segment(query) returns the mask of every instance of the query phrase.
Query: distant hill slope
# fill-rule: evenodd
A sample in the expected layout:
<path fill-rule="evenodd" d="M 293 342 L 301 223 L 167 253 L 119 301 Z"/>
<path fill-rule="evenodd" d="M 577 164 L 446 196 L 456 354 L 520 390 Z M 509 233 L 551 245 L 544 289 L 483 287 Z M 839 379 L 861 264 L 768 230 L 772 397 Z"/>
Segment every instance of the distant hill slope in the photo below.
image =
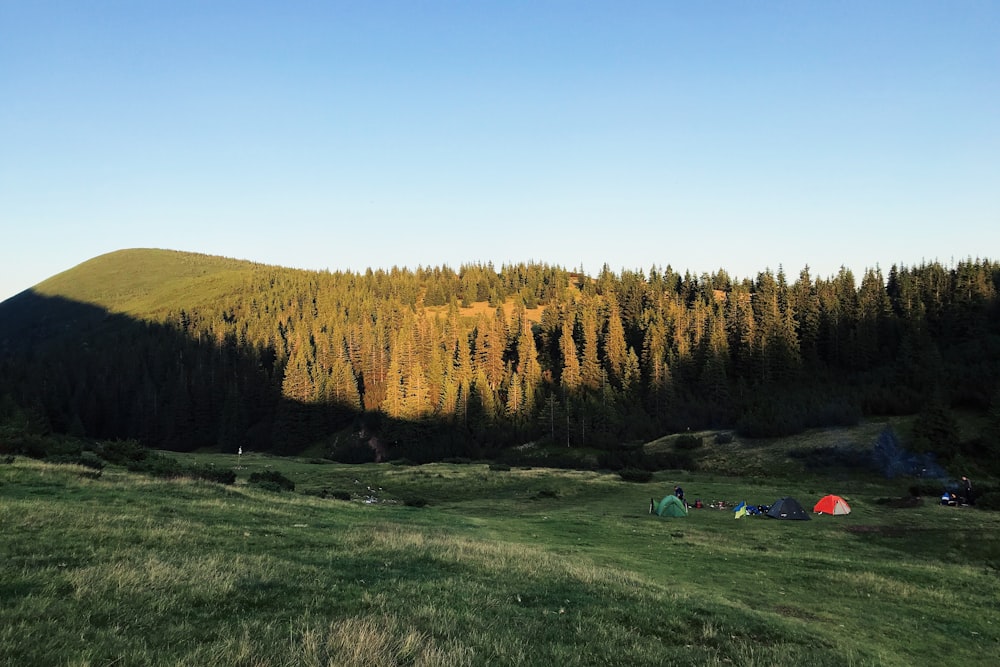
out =
<path fill-rule="evenodd" d="M 125 249 L 98 256 L 54 276 L 0 303 L 0 353 L 10 353 L 41 342 L 70 339 L 88 331 L 97 336 L 111 325 L 111 315 L 121 315 L 135 321 L 162 322 L 169 313 L 225 303 L 252 277 L 255 269 L 262 266 L 253 262 L 187 252 L 156 249 Z M 114 327 L 120 329 L 120 320 Z"/>
<path fill-rule="evenodd" d="M 153 318 L 172 308 L 192 308 L 218 300 L 232 293 L 249 278 L 256 263 L 195 253 L 156 249 L 125 249 L 98 256 L 39 283 L 33 290 L 38 295 L 65 299 L 97 306 L 109 311 L 144 318 Z"/>

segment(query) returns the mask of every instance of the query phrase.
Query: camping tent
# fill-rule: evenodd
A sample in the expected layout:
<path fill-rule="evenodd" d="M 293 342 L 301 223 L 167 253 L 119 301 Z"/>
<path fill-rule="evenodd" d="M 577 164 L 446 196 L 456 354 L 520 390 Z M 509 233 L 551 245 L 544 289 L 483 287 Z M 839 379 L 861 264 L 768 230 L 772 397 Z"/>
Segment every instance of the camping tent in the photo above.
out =
<path fill-rule="evenodd" d="M 814 512 L 823 514 L 834 515 L 845 515 L 850 513 L 851 509 L 847 502 L 841 497 L 834 495 L 827 495 L 820 499 L 814 507 Z"/>
<path fill-rule="evenodd" d="M 687 509 L 682 501 L 676 496 L 672 494 L 664 497 L 658 504 L 654 512 L 659 516 L 678 517 L 683 517 L 688 515 Z"/>
<path fill-rule="evenodd" d="M 773 503 L 771 507 L 765 515 L 771 518 L 794 520 L 810 520 L 810 517 L 796 500 L 790 497 L 784 497 Z"/>

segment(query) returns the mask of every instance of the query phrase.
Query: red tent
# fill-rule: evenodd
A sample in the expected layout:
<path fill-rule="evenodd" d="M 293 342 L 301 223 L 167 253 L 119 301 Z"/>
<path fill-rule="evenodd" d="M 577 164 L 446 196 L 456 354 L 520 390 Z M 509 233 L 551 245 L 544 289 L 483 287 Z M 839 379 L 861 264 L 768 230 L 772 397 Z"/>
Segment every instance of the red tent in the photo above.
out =
<path fill-rule="evenodd" d="M 827 495 L 819 500 L 814 507 L 814 512 L 823 514 L 836 515 L 845 515 L 850 513 L 851 509 L 847 502 L 841 497 L 834 495 Z"/>

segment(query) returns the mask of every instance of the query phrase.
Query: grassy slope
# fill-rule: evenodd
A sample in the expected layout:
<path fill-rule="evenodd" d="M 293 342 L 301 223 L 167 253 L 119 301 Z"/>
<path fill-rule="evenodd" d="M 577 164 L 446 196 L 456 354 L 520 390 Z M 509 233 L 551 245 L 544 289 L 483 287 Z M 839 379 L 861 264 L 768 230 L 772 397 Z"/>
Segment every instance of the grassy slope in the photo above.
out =
<path fill-rule="evenodd" d="M 194 309 L 207 304 L 215 304 L 237 291 L 253 276 L 254 262 L 187 252 L 157 249 L 125 249 L 98 256 L 58 274 L 36 285 L 33 291 L 45 296 L 55 296 L 102 307 L 110 311 L 144 318 L 157 317 L 170 310 Z M 492 316 L 496 309 L 485 302 L 478 302 L 460 310 L 465 317 Z M 539 321 L 544 307 L 526 310 L 529 321 Z M 428 313 L 442 314 L 447 311 L 447 306 L 428 307 Z M 513 301 L 509 300 L 502 306 L 509 319 L 513 310 Z"/>
<path fill-rule="evenodd" d="M 195 308 L 231 294 L 248 279 L 254 266 L 251 262 L 170 250 L 144 249 L 127 249 L 99 256 L 39 283 L 34 291 L 47 296 L 57 296 L 103 307 L 111 311 L 143 317 L 158 314 L 170 309 Z"/>
<path fill-rule="evenodd" d="M 792 523 L 761 519 L 734 520 L 730 511 L 699 510 L 686 519 L 664 520 L 647 515 L 648 500 L 682 482 L 691 497 L 768 502 L 789 493 L 808 505 L 826 491 L 824 478 L 748 479 L 710 474 L 660 473 L 652 484 L 625 484 L 613 475 L 540 469 L 495 472 L 482 465 L 343 466 L 245 454 L 236 487 L 153 481 L 110 470 L 96 479 L 84 469 L 19 460 L 0 468 L 0 664 L 90 664 L 375 665 L 379 664 L 882 665 L 993 664 L 1000 651 L 1000 619 L 994 609 L 1000 590 L 1000 514 L 927 505 L 907 510 L 888 510 L 874 499 L 900 493 L 904 484 L 860 477 L 833 483 L 855 508 L 851 516 Z M 297 482 L 297 491 L 347 490 L 354 502 L 258 491 L 244 484 L 250 472 L 278 469 Z M 229 466 L 237 464 L 232 455 L 202 454 L 193 459 Z M 409 497 L 425 498 L 429 506 L 415 509 L 397 501 Z M 364 504 L 370 486 L 380 502 Z"/>

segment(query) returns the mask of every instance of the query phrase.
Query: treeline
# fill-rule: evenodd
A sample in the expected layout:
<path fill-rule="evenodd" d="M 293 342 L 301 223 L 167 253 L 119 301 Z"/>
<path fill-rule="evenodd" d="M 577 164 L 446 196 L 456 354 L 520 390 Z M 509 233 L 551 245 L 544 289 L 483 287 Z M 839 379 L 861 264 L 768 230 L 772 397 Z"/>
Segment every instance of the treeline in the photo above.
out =
<path fill-rule="evenodd" d="M 246 446 L 291 454 L 318 442 L 345 458 L 396 455 L 418 460 L 449 456 L 479 456 L 532 441 L 604 449 L 685 429 L 734 428 L 748 436 L 784 436 L 812 426 L 854 424 L 864 414 L 917 414 L 930 406 L 996 410 L 1000 373 L 1000 264 L 971 258 L 948 268 L 936 263 L 868 270 L 858 279 L 847 268 L 828 278 L 812 277 L 807 266 L 791 282 L 782 270 L 761 272 L 753 279 L 734 280 L 724 271 L 696 276 L 667 269 L 613 272 L 606 267 L 595 278 L 543 264 L 489 265 L 364 272 L 313 272 L 249 265 L 244 284 L 227 299 L 207 306 L 168 305 L 155 323 L 104 314 L 35 346 L 6 351 L 1 368 L 8 413 L 48 430 L 100 438 L 134 438 L 151 445 L 176 449 Z"/>

